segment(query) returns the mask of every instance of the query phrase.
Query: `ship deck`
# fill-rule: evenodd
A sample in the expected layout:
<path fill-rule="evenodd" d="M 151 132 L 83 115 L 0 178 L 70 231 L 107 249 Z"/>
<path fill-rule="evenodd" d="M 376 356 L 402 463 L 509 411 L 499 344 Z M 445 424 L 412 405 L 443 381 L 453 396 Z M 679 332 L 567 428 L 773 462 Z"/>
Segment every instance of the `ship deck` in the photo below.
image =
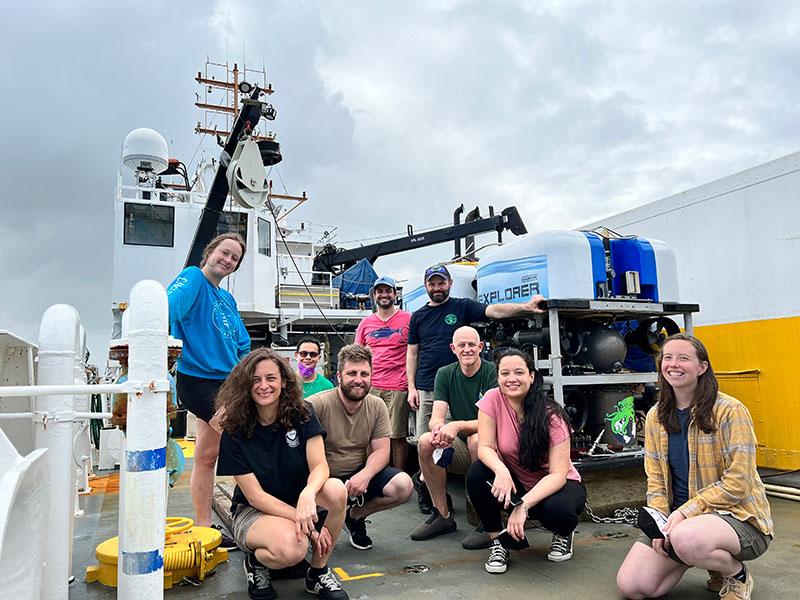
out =
<path fill-rule="evenodd" d="M 342 534 L 329 565 L 341 569 L 348 577 L 342 584 L 352 600 L 395 598 L 488 599 L 511 597 L 602 600 L 619 598 L 615 583 L 616 572 L 639 531 L 632 526 L 623 524 L 604 524 L 582 521 L 576 531 L 573 559 L 557 564 L 546 560 L 551 534 L 537 530 L 528 531 L 531 548 L 521 552 L 513 552 L 507 573 L 491 576 L 483 568 L 487 550 L 463 550 L 461 541 L 473 527 L 466 520 L 463 477 L 450 476 L 448 490 L 454 498 L 458 531 L 426 542 L 415 542 L 409 539 L 409 532 L 427 517 L 418 511 L 414 497 L 403 506 L 371 516 L 368 531 L 374 541 L 374 547 L 366 552 L 353 549 Z M 75 522 L 73 573 L 76 579 L 70 586 L 70 600 L 116 598 L 116 589 L 86 582 L 85 567 L 96 564 L 94 549 L 100 542 L 117 535 L 118 492 L 114 485 L 115 472 L 99 472 L 91 495 L 81 497 L 80 503 L 86 514 Z M 776 537 L 767 553 L 749 565 L 755 581 L 754 598 L 797 598 L 800 569 L 800 504 L 790 500 L 769 498 L 776 527 Z M 236 551 L 198 586 L 180 585 L 164 591 L 165 599 L 221 599 L 248 598 L 241 564 L 243 553 Z M 663 598 L 709 600 L 715 596 L 705 589 L 706 572 L 691 568 L 679 585 Z M 188 485 L 191 462 L 189 458 L 185 475 L 169 493 L 168 516 L 189 516 L 193 514 Z M 304 591 L 302 579 L 274 582 L 279 598 L 310 598 Z M 793 474 L 794 481 L 769 480 L 784 485 L 798 485 L 800 476 Z"/>

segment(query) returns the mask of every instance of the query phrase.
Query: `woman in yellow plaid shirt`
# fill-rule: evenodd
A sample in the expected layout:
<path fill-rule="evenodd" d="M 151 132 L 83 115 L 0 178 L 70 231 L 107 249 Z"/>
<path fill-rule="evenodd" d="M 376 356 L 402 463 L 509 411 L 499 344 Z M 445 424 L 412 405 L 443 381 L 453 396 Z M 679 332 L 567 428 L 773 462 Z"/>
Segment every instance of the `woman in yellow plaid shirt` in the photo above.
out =
<path fill-rule="evenodd" d="M 617 575 L 617 584 L 623 596 L 632 600 L 661 596 L 674 587 L 689 568 L 695 566 L 709 571 L 708 589 L 719 592 L 720 598 L 746 600 L 752 596 L 753 580 L 743 562 L 761 556 L 773 537 L 773 526 L 765 491 L 756 469 L 756 440 L 749 412 L 741 402 L 720 392 L 706 349 L 696 337 L 681 333 L 671 336 L 662 350 L 659 362 L 660 400 L 647 414 L 645 433 L 645 468 L 648 478 L 647 505 L 668 516 L 663 529 L 665 537 L 651 539 L 642 534 L 630 550 Z"/>

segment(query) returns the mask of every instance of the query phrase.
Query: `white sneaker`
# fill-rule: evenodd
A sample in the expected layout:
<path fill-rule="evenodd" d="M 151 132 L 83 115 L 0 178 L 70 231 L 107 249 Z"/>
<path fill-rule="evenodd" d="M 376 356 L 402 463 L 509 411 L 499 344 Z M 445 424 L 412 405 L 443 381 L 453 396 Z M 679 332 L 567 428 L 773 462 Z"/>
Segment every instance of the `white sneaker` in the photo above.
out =
<path fill-rule="evenodd" d="M 490 554 L 485 564 L 486 571 L 490 573 L 500 574 L 506 572 L 509 555 L 509 551 L 503 547 L 499 540 L 495 538 L 492 542 L 490 548 Z"/>
<path fill-rule="evenodd" d="M 563 562 L 572 558 L 573 553 L 572 549 L 574 537 L 574 530 L 569 536 L 565 537 L 555 533 L 552 536 L 550 551 L 547 557 L 551 562 Z"/>

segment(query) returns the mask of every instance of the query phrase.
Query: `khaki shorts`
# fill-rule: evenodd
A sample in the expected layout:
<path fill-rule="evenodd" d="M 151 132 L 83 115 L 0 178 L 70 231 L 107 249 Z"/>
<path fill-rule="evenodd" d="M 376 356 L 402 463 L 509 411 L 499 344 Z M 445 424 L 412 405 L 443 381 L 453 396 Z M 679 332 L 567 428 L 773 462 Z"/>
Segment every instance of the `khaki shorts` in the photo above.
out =
<path fill-rule="evenodd" d="M 246 545 L 246 537 L 249 530 L 255 522 L 263 513 L 257 509 L 245 504 L 238 504 L 233 514 L 233 520 L 231 528 L 231 532 L 235 541 L 240 549 L 245 552 L 252 552 L 253 550 Z"/>
<path fill-rule="evenodd" d="M 732 527 L 738 536 L 740 544 L 740 552 L 733 557 L 740 561 L 749 561 L 759 557 L 766 551 L 769 545 L 772 540 L 771 536 L 762 532 L 749 522 L 739 520 L 729 514 L 711 513 L 722 519 Z M 652 547 L 652 540 L 642 533 L 636 541 Z M 680 564 L 684 564 L 670 546 L 668 556 Z"/>
<path fill-rule="evenodd" d="M 433 391 L 422 390 L 418 390 L 419 394 L 419 407 L 416 412 L 416 421 L 415 436 L 417 440 L 425 433 L 429 432 L 429 423 L 432 413 L 434 399 L 433 398 L 434 394 Z"/>
<path fill-rule="evenodd" d="M 410 411 L 410 406 L 408 403 L 408 390 L 382 390 L 372 386 L 370 393 L 383 399 L 388 409 L 391 428 L 390 438 L 395 439 L 405 439 L 408 434 L 408 418 Z"/>

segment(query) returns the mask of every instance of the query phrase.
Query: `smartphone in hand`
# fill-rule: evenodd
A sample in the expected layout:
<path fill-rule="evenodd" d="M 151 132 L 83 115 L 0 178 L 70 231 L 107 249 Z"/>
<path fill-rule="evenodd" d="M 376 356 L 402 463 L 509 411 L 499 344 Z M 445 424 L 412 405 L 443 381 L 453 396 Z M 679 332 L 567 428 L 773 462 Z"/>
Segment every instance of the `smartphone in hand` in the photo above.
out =
<path fill-rule="evenodd" d="M 497 538 L 504 548 L 511 550 L 521 550 L 529 547 L 530 545 L 525 535 L 520 541 L 513 538 L 507 529 L 503 529 L 500 533 Z"/>
<path fill-rule="evenodd" d="M 515 492 L 511 492 L 510 499 L 509 503 L 511 507 L 515 507 L 523 503 L 522 498 Z M 493 485 L 493 481 L 486 480 L 486 482 L 491 488 Z"/>

